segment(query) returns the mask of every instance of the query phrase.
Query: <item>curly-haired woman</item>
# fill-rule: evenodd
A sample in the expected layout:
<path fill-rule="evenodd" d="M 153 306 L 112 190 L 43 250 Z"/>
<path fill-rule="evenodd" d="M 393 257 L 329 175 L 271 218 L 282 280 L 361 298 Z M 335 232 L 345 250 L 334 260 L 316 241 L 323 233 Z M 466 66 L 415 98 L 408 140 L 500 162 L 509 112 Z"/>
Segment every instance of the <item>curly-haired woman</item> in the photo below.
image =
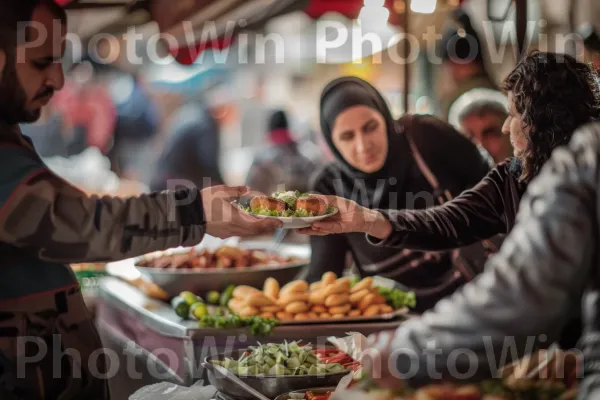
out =
<path fill-rule="evenodd" d="M 530 181 L 536 176 L 555 148 L 567 144 L 576 128 L 589 122 L 600 120 L 600 90 L 595 72 L 588 66 L 567 55 L 551 53 L 534 52 L 519 63 L 504 82 L 509 101 L 509 114 L 502 131 L 511 137 L 515 157 L 497 165 L 478 185 L 443 205 L 423 210 L 370 210 L 350 200 L 334 197 L 328 199 L 341 210 L 334 218 L 317 223 L 301 232 L 317 236 L 355 232 L 366 232 L 372 245 L 415 250 L 437 251 L 466 246 L 511 231 L 514 225 L 520 201 Z"/>
<path fill-rule="evenodd" d="M 534 52 L 519 63 L 506 79 L 504 85 L 509 101 L 509 115 L 503 127 L 503 132 L 511 137 L 515 157 L 497 165 L 478 185 L 443 205 L 423 210 L 370 210 L 360 206 L 349 200 L 336 197 L 329 198 L 342 211 L 334 218 L 317 223 L 301 232 L 313 235 L 323 235 L 353 232 L 366 232 L 373 245 L 431 251 L 437 251 L 466 246 L 502 233 L 508 233 L 514 225 L 520 200 L 529 182 L 536 176 L 555 148 L 567 144 L 576 128 L 589 122 L 600 120 L 600 90 L 596 74 L 589 66 L 563 54 Z"/>

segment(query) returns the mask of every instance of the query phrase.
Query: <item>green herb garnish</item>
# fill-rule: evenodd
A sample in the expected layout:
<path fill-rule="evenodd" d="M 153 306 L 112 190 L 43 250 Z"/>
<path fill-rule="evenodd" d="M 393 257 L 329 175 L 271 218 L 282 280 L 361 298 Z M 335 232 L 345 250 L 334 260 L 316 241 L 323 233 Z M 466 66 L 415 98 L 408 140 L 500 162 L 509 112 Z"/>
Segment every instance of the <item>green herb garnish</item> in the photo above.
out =
<path fill-rule="evenodd" d="M 416 305 L 416 296 L 414 292 L 406 292 L 402 290 L 393 288 L 384 288 L 380 287 L 378 289 L 381 295 L 386 298 L 387 303 L 392 305 L 392 307 L 396 310 L 406 307 L 414 308 Z"/>

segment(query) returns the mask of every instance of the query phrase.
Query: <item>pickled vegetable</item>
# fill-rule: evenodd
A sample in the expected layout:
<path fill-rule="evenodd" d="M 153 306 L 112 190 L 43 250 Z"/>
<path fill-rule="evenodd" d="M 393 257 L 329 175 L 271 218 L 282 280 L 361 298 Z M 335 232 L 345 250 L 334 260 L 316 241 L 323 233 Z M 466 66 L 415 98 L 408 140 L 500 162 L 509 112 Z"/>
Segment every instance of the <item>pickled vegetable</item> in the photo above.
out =
<path fill-rule="evenodd" d="M 255 347 L 250 347 L 246 353 L 238 360 L 226 359 L 223 361 L 213 361 L 213 364 L 222 366 L 228 369 L 232 372 L 240 376 L 249 375 L 302 376 L 307 375 L 319 375 L 345 373 L 350 370 L 339 363 L 320 363 L 311 346 L 300 346 L 297 342 L 286 343 L 282 344 L 268 344 Z"/>
<path fill-rule="evenodd" d="M 233 292 L 237 286 L 233 285 L 229 285 L 222 293 L 220 299 L 220 305 L 223 307 L 227 307 L 227 306 L 229 302 L 233 297 Z"/>

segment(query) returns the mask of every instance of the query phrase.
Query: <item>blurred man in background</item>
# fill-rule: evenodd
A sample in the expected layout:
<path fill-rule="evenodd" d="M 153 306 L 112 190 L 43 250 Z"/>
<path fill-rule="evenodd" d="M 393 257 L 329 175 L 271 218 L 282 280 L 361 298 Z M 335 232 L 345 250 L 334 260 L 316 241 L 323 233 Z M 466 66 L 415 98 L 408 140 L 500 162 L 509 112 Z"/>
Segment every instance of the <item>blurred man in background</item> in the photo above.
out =
<path fill-rule="evenodd" d="M 455 101 L 463 94 L 475 88 L 484 88 L 498 90 L 485 68 L 482 43 L 472 25 L 469 17 L 464 10 L 458 9 L 454 15 L 454 24 L 444 32 L 440 45 L 440 54 L 444 71 L 452 81 L 452 86 L 451 90 L 440 95 L 440 104 L 443 118 L 448 119 L 450 109 Z"/>
<path fill-rule="evenodd" d="M 487 89 L 473 89 L 457 99 L 451 108 L 449 114 L 449 121 L 453 126 L 476 144 L 482 147 L 492 158 L 496 164 L 512 157 L 513 151 L 509 136 L 502 133 L 502 127 L 508 115 L 508 102 L 506 96 L 498 91 Z"/>
<path fill-rule="evenodd" d="M 245 183 L 254 189 L 268 194 L 279 190 L 297 190 L 301 192 L 307 192 L 309 187 L 309 179 L 317 166 L 299 151 L 298 146 L 290 131 L 286 113 L 282 110 L 275 110 L 270 117 L 267 138 L 269 147 L 257 155 L 250 169 Z"/>
<path fill-rule="evenodd" d="M 153 191 L 163 190 L 168 188 L 170 180 L 186 180 L 201 188 L 223 184 L 224 180 L 220 168 L 220 128 L 208 105 L 203 101 L 199 100 L 184 104 L 172 118 L 168 130 L 168 136 L 159 156 L 150 185 Z"/>

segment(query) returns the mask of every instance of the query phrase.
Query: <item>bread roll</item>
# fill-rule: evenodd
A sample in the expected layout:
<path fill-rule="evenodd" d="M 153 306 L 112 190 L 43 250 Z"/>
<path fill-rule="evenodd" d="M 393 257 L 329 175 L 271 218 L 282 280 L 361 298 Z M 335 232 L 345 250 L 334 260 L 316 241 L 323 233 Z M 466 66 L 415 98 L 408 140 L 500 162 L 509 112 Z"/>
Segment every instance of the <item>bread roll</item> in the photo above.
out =
<path fill-rule="evenodd" d="M 325 301 L 325 306 L 330 307 L 334 307 L 347 304 L 349 305 L 349 295 L 345 293 L 341 293 L 343 294 L 334 294 L 330 296 L 327 297 Z"/>
<path fill-rule="evenodd" d="M 269 298 L 261 292 L 251 294 L 249 297 L 246 298 L 246 304 L 250 306 L 261 308 L 262 307 L 275 305 L 272 299 Z"/>
<path fill-rule="evenodd" d="M 308 302 L 310 297 L 308 293 L 306 292 L 289 292 L 291 293 L 286 293 L 281 296 L 278 302 L 280 306 L 284 307 L 293 302 L 301 301 L 302 302 Z"/>
<path fill-rule="evenodd" d="M 371 277 L 366 277 L 356 284 L 351 290 L 352 293 L 355 293 L 365 289 L 372 289 L 374 279 Z"/>
<path fill-rule="evenodd" d="M 311 304 L 318 305 L 324 305 L 325 303 L 325 297 L 324 290 L 318 290 L 314 292 L 312 292 L 309 296 L 309 301 Z"/>
<path fill-rule="evenodd" d="M 384 305 L 381 305 L 380 310 L 382 314 L 392 313 L 394 311 L 392 307 L 386 304 L 382 304 Z"/>
<path fill-rule="evenodd" d="M 281 307 L 277 305 L 270 305 L 272 306 L 267 306 L 261 307 L 261 312 L 265 312 L 276 313 L 281 311 Z"/>
<path fill-rule="evenodd" d="M 319 314 L 322 313 L 327 312 L 327 309 L 322 305 L 314 305 L 311 309 L 311 311 Z"/>
<path fill-rule="evenodd" d="M 281 312 L 276 313 L 276 316 L 278 320 L 283 321 L 290 321 L 294 319 L 294 315 L 286 312 L 281 311 Z"/>
<path fill-rule="evenodd" d="M 360 317 L 362 314 L 363 313 L 359 310 L 351 310 L 348 314 L 347 313 L 348 317 L 353 317 L 351 318 Z"/>
<path fill-rule="evenodd" d="M 306 320 L 310 319 L 309 315 L 306 313 L 299 313 L 294 316 L 294 320 Z"/>
<path fill-rule="evenodd" d="M 373 305 L 374 300 L 376 299 L 377 295 L 373 293 L 370 293 L 366 296 L 359 302 L 358 309 L 364 312 L 369 306 Z"/>
<path fill-rule="evenodd" d="M 380 313 L 381 305 L 377 304 L 375 304 L 370 306 L 363 312 L 363 316 L 366 317 L 370 317 L 378 315 Z"/>
<path fill-rule="evenodd" d="M 292 314 L 304 313 L 308 311 L 309 309 L 308 304 L 304 302 L 294 302 L 289 304 L 285 307 L 285 311 Z"/>
<path fill-rule="evenodd" d="M 322 279 L 323 286 L 327 285 L 332 284 L 336 281 L 337 277 L 337 276 L 335 273 L 331 272 L 326 272 L 322 277 L 321 281 Z"/>
<path fill-rule="evenodd" d="M 338 314 L 344 314 L 348 313 L 351 309 L 351 305 L 350 304 L 346 304 L 346 305 L 330 307 L 328 311 L 329 313 L 333 315 Z"/>
<path fill-rule="evenodd" d="M 356 305 L 360 303 L 360 301 L 370 293 L 369 289 L 363 289 L 350 295 L 350 303 L 354 305 Z"/>
<path fill-rule="evenodd" d="M 266 296 L 274 300 L 278 298 L 280 289 L 280 286 L 277 280 L 273 278 L 268 278 L 265 282 L 263 289 L 264 292 Z"/>
<path fill-rule="evenodd" d="M 285 294 L 289 293 L 298 292 L 304 292 L 308 291 L 309 287 L 308 283 L 305 281 L 301 280 L 297 280 L 289 283 L 282 288 L 281 289 L 279 294 L 282 298 Z"/>
<path fill-rule="evenodd" d="M 235 313 L 239 314 L 244 307 L 245 307 L 245 303 L 244 300 L 240 299 L 232 298 L 228 303 L 228 308 Z"/>
<path fill-rule="evenodd" d="M 237 298 L 244 299 L 250 296 L 251 294 L 256 293 L 262 293 L 257 289 L 249 286 L 243 285 L 239 286 L 237 286 L 232 293 L 233 297 Z"/>
<path fill-rule="evenodd" d="M 349 280 L 345 279 L 341 279 L 336 281 L 332 284 L 326 286 L 324 290 L 325 297 L 329 297 L 330 295 L 344 293 L 349 293 L 350 289 L 350 284 Z"/>

